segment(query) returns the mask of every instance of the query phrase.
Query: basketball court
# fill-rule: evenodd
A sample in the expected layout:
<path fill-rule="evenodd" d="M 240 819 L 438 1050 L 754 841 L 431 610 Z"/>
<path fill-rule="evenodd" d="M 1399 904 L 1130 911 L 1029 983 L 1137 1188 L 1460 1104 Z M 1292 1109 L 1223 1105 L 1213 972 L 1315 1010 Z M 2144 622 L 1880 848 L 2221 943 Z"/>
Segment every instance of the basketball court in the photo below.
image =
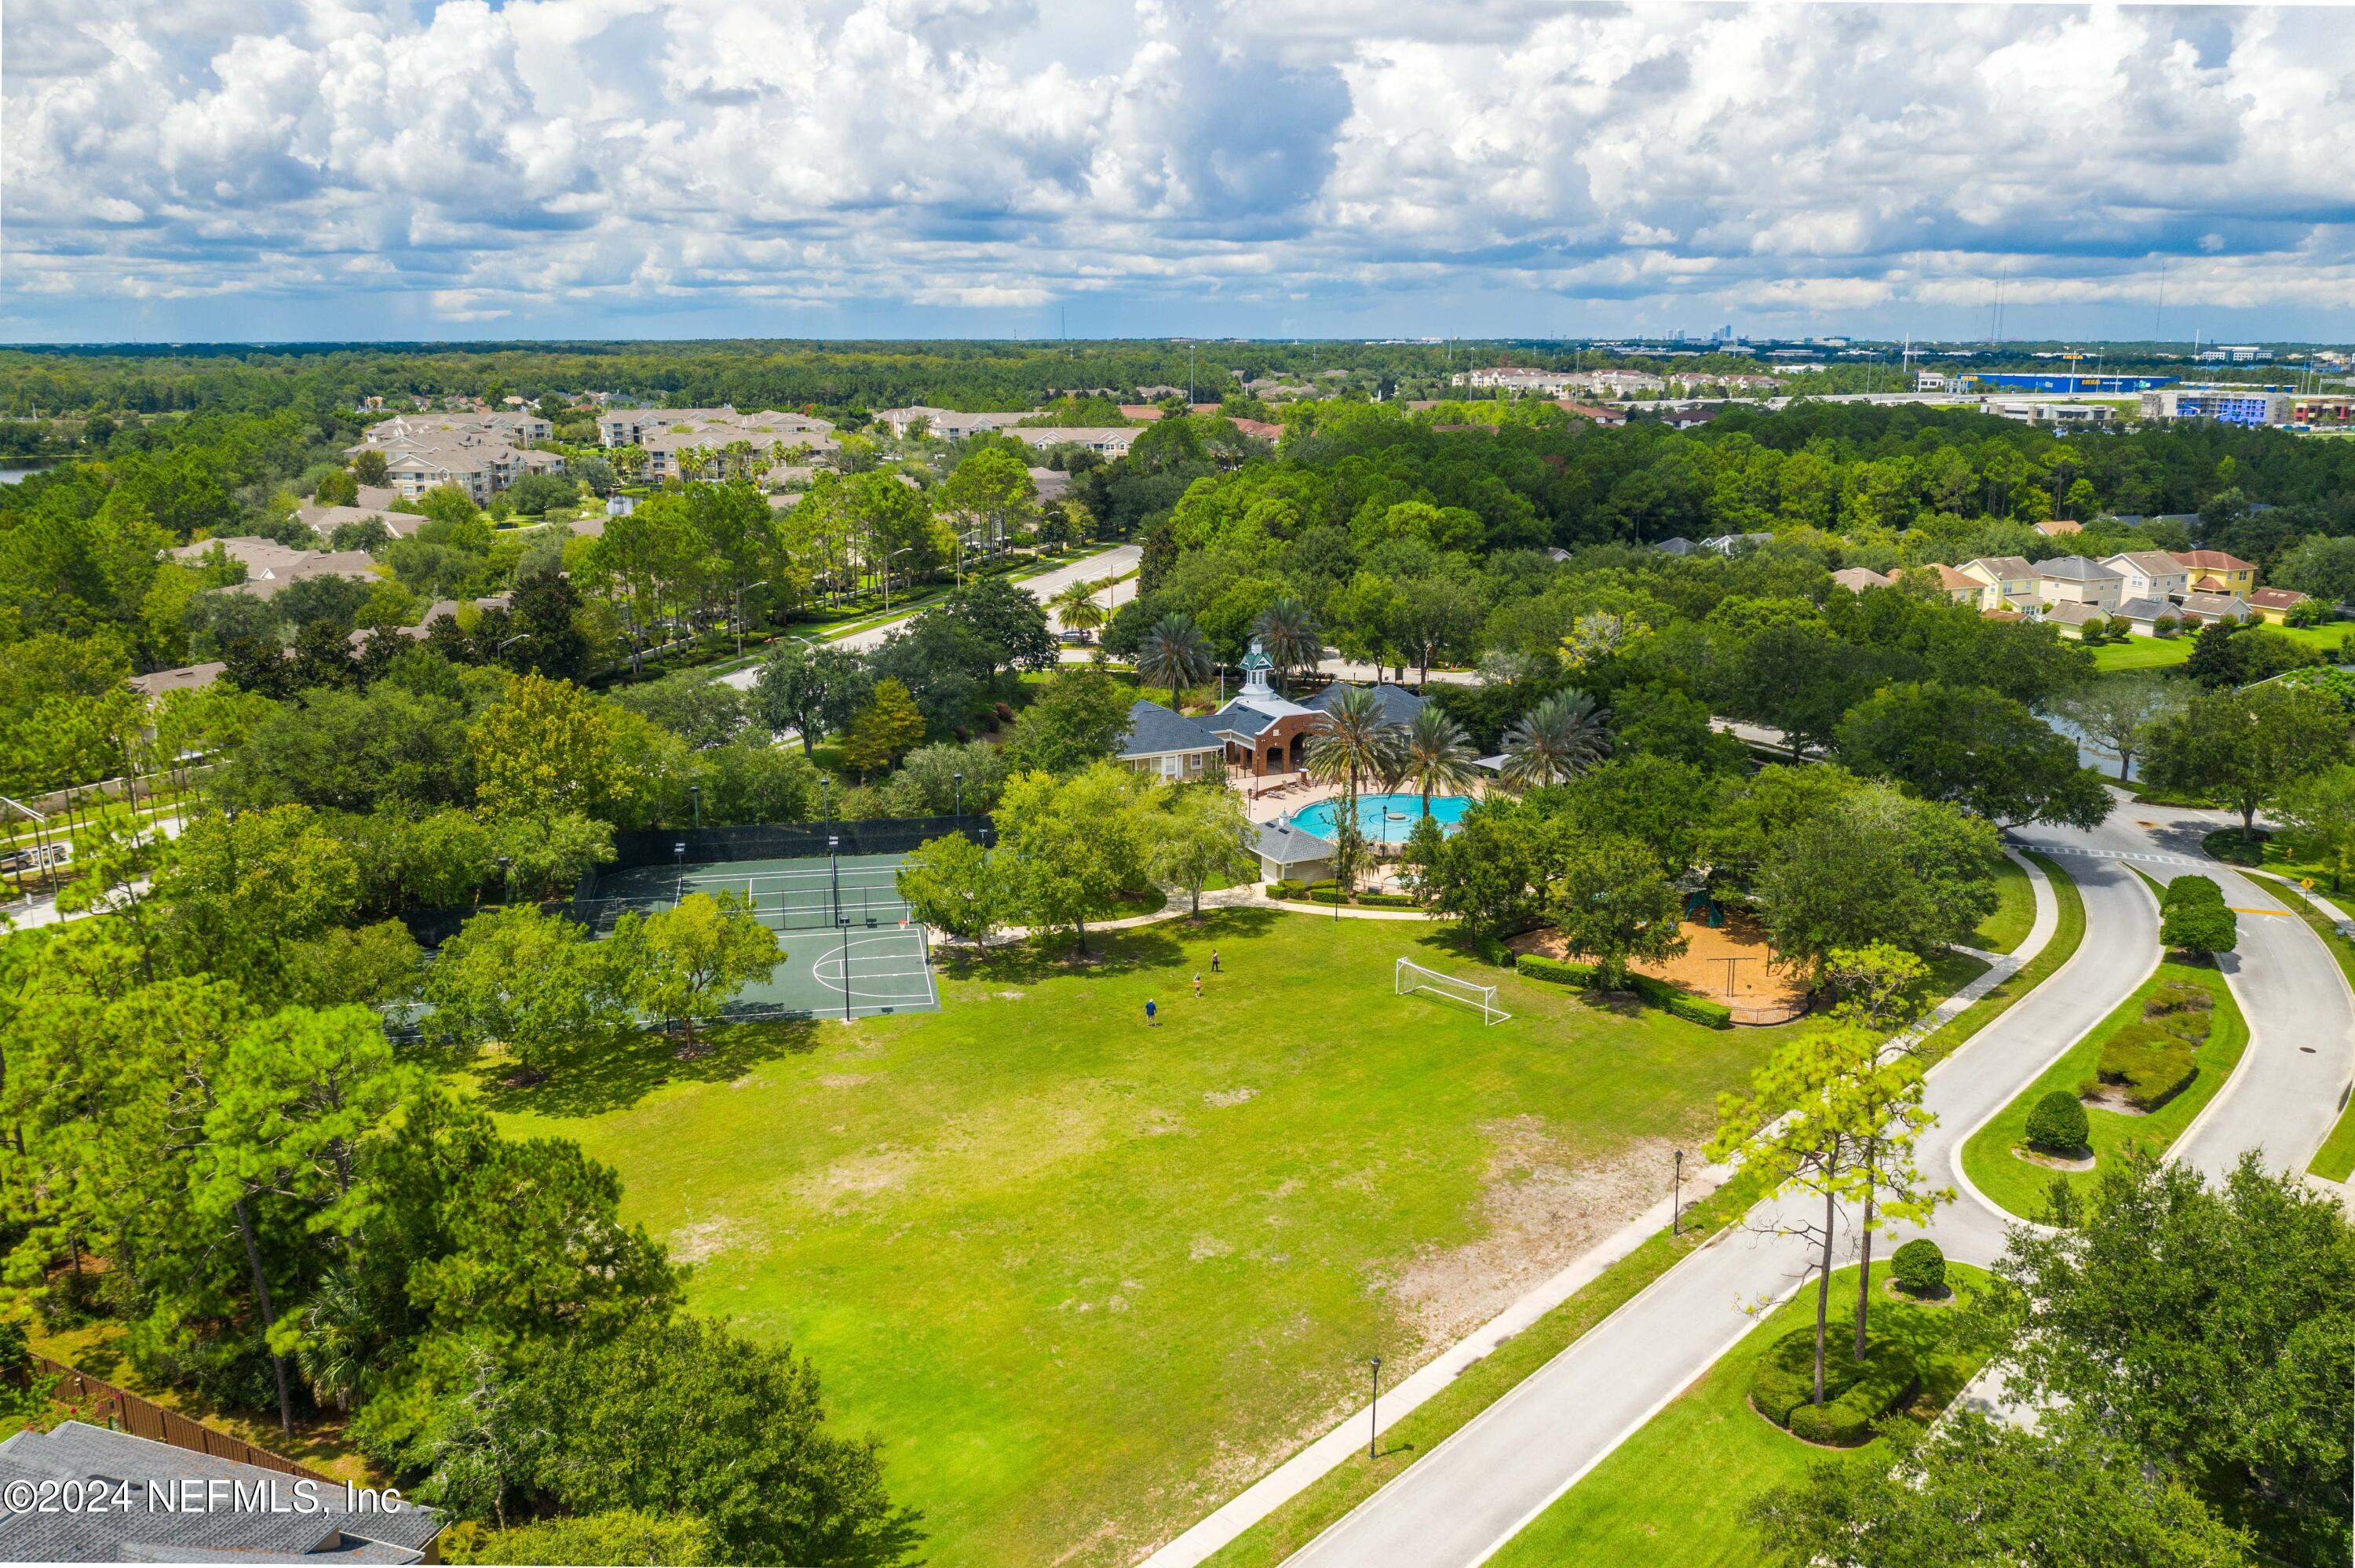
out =
<path fill-rule="evenodd" d="M 756 918 L 777 934 L 782 955 L 766 980 L 748 985 L 728 1010 L 730 1019 L 860 1017 L 940 1010 L 939 994 L 929 957 L 929 933 L 912 917 L 895 887 L 900 854 L 637 866 L 600 875 L 591 893 L 597 934 L 605 935 L 622 912 L 659 908 L 696 893 L 731 893 L 750 898 Z"/>

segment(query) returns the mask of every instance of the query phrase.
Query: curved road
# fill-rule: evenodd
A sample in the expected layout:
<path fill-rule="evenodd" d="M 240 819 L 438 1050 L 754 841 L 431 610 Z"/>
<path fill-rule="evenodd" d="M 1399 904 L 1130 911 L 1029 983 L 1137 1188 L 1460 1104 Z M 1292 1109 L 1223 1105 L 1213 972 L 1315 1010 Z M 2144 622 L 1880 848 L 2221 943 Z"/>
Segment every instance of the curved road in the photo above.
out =
<path fill-rule="evenodd" d="M 2210 1173 L 2228 1168 L 2244 1149 L 2259 1149 L 2270 1166 L 2299 1170 L 2330 1128 L 2355 1048 L 2355 1002 L 2331 955 L 2275 895 L 2199 855 L 2198 834 L 2217 824 L 2202 814 L 2143 808 L 2127 801 L 2094 832 L 2036 828 L 2020 836 L 2025 846 L 2053 855 L 2075 882 L 2085 905 L 2086 935 L 2067 964 L 1930 1073 L 1927 1102 L 1939 1119 L 1922 1142 L 1923 1170 L 1962 1192 L 1924 1231 L 1958 1260 L 1984 1265 L 1998 1257 L 2012 1221 L 1977 1197 L 1959 1177 L 1960 1144 L 2144 982 L 2158 962 L 2157 900 L 2134 867 L 2163 882 L 2195 870 L 2216 877 L 2235 906 L 2279 913 L 2243 915 L 2241 951 L 2226 963 L 2227 978 L 2251 1022 L 2251 1044 L 2231 1081 L 2179 1142 L 2174 1154 Z M 1696 1252 L 1291 1559 L 1305 1568 L 1471 1568 L 1504 1544 L 1755 1325 L 1746 1308 L 1804 1284 L 1812 1250 L 1774 1225 L 1820 1219 L 1820 1206 L 1785 1200 L 1754 1210 L 1746 1225 Z M 2039 878 L 2037 943 L 2056 923 L 2052 896 Z M 1852 1259 L 1855 1236 L 1847 1232 L 1838 1250 Z M 1904 1237 L 1900 1232 L 1875 1245 L 1880 1253 Z"/>

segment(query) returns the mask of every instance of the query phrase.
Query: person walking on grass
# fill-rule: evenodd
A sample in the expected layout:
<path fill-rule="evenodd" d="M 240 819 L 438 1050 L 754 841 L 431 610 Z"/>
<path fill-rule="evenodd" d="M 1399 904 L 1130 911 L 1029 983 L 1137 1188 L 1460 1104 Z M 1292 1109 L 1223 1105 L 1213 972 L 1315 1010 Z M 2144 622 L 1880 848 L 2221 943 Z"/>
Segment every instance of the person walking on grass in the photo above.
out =
<path fill-rule="evenodd" d="M 1146 1022 L 1149 1027 L 1157 1026 L 1156 1018 L 1156 1002 L 1148 998 L 1144 1004 L 1144 1010 Z"/>
<path fill-rule="evenodd" d="M 1213 973 L 1220 972 L 1220 960 L 1219 951 L 1214 948 L 1210 954 L 1210 969 Z"/>
<path fill-rule="evenodd" d="M 1197 971 L 1193 977 L 1194 994 L 1199 1001 L 1202 994 L 1202 981 L 1200 973 Z"/>

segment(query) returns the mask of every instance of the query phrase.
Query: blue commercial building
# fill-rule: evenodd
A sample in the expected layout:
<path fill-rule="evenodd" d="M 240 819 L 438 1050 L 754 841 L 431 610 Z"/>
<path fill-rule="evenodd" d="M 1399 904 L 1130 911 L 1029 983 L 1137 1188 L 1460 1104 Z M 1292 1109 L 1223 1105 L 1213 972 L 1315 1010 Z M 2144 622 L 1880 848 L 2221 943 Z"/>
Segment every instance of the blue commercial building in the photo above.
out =
<path fill-rule="evenodd" d="M 1958 387 L 2078 395 L 2084 394 L 2116 396 L 2174 386 L 2179 378 L 2170 376 L 2093 375 L 2064 373 L 1966 373 L 1955 377 Z"/>

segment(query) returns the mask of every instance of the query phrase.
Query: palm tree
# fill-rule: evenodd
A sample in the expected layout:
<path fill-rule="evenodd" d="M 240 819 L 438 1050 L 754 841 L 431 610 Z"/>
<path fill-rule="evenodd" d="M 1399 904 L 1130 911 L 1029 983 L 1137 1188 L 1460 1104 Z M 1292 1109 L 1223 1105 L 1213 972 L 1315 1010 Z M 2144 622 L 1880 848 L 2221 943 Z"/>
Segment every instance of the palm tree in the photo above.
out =
<path fill-rule="evenodd" d="M 1095 600 L 1096 586 L 1084 580 L 1075 580 L 1054 597 L 1053 607 L 1065 629 L 1080 631 L 1090 631 L 1102 626 L 1107 618 L 1105 609 Z"/>
<path fill-rule="evenodd" d="M 1320 782 L 1340 784 L 1352 820 L 1359 779 L 1388 784 L 1404 772 L 1404 726 L 1388 718 L 1377 695 L 1369 688 L 1345 685 L 1331 706 L 1324 712 L 1309 741 L 1304 760 L 1305 772 Z"/>
<path fill-rule="evenodd" d="M 1276 667 L 1280 691 L 1284 690 L 1290 669 L 1315 666 L 1322 656 L 1322 637 L 1306 605 L 1287 596 L 1273 599 L 1255 619 L 1252 630 L 1264 652 Z"/>
<path fill-rule="evenodd" d="M 1609 753 L 1610 741 L 1606 726 L 1610 710 L 1599 708 L 1590 694 L 1570 690 L 1549 698 L 1510 727 L 1504 737 L 1507 758 L 1502 770 L 1506 781 L 1526 788 L 1566 781 Z"/>
<path fill-rule="evenodd" d="M 1164 617 L 1145 633 L 1135 659 L 1136 673 L 1142 683 L 1170 687 L 1172 710 L 1178 708 L 1181 689 L 1208 676 L 1212 663 L 1200 630 L 1189 617 L 1174 613 Z"/>
<path fill-rule="evenodd" d="M 1474 753 L 1463 728 L 1434 705 L 1426 704 L 1405 726 L 1401 740 L 1402 762 L 1400 778 L 1415 785 L 1422 798 L 1423 816 L 1430 817 L 1432 794 L 1447 789 L 1462 789 L 1477 777 Z"/>

